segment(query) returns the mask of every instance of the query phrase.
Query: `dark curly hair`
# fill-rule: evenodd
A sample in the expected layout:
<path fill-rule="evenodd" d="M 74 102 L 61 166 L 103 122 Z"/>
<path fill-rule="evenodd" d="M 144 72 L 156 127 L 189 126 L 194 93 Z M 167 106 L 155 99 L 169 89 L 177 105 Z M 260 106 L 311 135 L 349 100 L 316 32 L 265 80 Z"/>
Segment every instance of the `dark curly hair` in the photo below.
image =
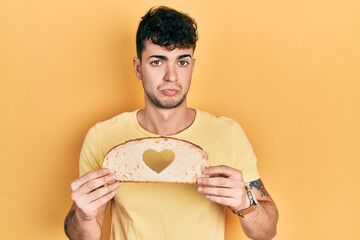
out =
<path fill-rule="evenodd" d="M 141 60 L 142 51 L 145 49 L 145 41 L 149 39 L 155 44 L 165 47 L 169 50 L 172 50 L 176 48 L 189 48 L 193 47 L 195 49 L 198 38 L 197 29 L 197 25 L 194 19 L 189 16 L 189 15 L 164 6 L 152 8 L 142 17 L 137 30 L 136 39 L 137 57 Z"/>

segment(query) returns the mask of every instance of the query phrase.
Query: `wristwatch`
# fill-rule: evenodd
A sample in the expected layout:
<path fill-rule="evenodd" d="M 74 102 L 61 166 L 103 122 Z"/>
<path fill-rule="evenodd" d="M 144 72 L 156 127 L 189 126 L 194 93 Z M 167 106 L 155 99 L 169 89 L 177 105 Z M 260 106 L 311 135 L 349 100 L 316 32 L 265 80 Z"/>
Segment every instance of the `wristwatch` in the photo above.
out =
<path fill-rule="evenodd" d="M 250 206 L 248 208 L 237 211 L 233 210 L 230 206 L 228 206 L 231 211 L 235 214 L 243 218 L 244 218 L 244 216 L 256 210 L 257 206 L 257 201 L 253 194 L 252 193 L 251 189 L 246 186 L 245 187 L 246 191 L 250 201 Z"/>

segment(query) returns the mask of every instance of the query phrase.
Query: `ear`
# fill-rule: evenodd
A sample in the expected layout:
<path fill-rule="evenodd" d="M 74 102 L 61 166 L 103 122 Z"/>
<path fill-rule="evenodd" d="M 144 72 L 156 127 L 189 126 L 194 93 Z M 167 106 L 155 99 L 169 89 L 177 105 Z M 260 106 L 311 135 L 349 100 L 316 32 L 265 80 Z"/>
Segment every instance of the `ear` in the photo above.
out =
<path fill-rule="evenodd" d="M 195 66 L 196 60 L 195 58 L 192 58 L 193 63 L 192 66 L 191 72 L 193 72 Z"/>
<path fill-rule="evenodd" d="M 134 57 L 133 60 L 133 65 L 136 76 L 139 80 L 143 80 L 141 78 L 142 73 L 141 75 L 141 64 L 140 60 L 136 57 Z"/>

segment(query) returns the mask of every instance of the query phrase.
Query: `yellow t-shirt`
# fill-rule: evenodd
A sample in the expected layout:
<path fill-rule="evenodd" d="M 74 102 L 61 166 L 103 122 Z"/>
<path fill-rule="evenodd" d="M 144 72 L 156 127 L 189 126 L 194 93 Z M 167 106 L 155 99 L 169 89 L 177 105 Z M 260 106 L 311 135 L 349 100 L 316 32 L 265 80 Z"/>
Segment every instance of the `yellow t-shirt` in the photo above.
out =
<path fill-rule="evenodd" d="M 209 201 L 205 196 L 197 191 L 198 184 L 140 183 L 121 183 L 115 197 L 111 202 L 111 240 L 129 239 L 127 240 L 139 239 L 160 240 L 164 239 L 177 240 L 191 239 L 198 240 L 204 239 L 209 240 L 217 240 L 224 239 L 224 230 L 225 218 L 223 206 Z M 183 131 L 170 137 L 187 140 L 203 148 L 208 154 L 211 166 L 222 165 L 227 165 L 242 171 L 245 182 L 249 182 L 260 178 L 256 166 L 256 157 L 250 144 L 240 125 L 233 120 L 228 118 L 215 116 L 203 111 L 196 110 L 197 114 L 192 125 Z M 90 171 L 102 168 L 103 158 L 112 147 L 131 139 L 159 136 L 146 131 L 138 124 L 136 115 L 139 110 L 120 114 L 106 121 L 99 122 L 89 130 L 85 138 L 80 157 L 80 176 Z"/>

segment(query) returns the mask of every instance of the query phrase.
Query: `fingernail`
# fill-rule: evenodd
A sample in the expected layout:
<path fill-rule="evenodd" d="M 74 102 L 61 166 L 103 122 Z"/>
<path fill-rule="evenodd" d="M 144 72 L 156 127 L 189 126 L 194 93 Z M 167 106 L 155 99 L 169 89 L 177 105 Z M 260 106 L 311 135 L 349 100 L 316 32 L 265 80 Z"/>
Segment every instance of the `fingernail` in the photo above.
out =
<path fill-rule="evenodd" d="M 198 178 L 197 181 L 197 183 L 201 184 L 202 183 L 202 179 L 200 178 Z"/>
<path fill-rule="evenodd" d="M 111 175 L 107 177 L 106 180 L 109 182 L 115 180 L 115 175 Z"/>
<path fill-rule="evenodd" d="M 210 198 L 209 195 L 206 195 L 206 199 L 209 199 Z"/>
<path fill-rule="evenodd" d="M 203 190 L 203 187 L 199 187 L 198 190 L 200 192 L 204 191 Z"/>
<path fill-rule="evenodd" d="M 207 168 L 204 168 L 203 171 L 204 174 L 208 173 L 207 172 Z"/>

